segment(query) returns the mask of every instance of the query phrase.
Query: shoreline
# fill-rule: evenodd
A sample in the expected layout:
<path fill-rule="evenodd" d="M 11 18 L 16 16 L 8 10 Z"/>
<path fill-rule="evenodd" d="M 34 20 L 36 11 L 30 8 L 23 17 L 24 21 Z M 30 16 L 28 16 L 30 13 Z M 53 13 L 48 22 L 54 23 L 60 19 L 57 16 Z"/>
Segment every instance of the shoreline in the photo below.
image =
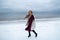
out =
<path fill-rule="evenodd" d="M 11 23 L 19 23 L 22 22 L 20 23 L 26 22 L 26 19 L 22 20 L 24 19 L 19 19 L 21 20 L 16 20 L 4 21 L 0 21 L 0 24 Z M 60 18 L 43 18 L 39 19 L 34 19 L 37 21 L 44 21 L 42 22 L 47 21 L 58 21 L 56 20 L 60 21 Z"/>

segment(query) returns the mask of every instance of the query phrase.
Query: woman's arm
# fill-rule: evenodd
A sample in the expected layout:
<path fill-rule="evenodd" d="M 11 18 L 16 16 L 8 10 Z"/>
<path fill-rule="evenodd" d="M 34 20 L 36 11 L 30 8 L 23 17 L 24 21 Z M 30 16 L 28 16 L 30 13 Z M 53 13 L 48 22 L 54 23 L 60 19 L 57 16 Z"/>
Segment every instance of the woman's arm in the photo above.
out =
<path fill-rule="evenodd" d="M 26 24 L 27 27 L 28 23 L 28 21 Z"/>

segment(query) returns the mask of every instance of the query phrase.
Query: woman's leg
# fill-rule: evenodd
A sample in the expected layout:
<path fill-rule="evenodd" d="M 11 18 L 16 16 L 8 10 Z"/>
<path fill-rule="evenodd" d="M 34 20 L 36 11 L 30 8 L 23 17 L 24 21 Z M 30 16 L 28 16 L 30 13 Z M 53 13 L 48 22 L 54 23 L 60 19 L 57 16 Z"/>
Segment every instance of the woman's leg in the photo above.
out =
<path fill-rule="evenodd" d="M 34 31 L 36 30 L 32 30 L 35 35 L 35 37 L 37 37 L 37 33 Z"/>
<path fill-rule="evenodd" d="M 32 36 L 31 35 L 30 31 L 27 32 L 29 33 L 28 37 Z"/>

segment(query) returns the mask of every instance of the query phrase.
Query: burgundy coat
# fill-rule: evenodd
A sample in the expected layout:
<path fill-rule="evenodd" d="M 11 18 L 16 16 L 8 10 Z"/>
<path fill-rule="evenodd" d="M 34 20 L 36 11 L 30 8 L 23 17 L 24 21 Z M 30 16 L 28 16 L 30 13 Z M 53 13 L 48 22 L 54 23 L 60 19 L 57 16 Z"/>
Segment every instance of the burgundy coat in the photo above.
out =
<path fill-rule="evenodd" d="M 33 14 L 28 20 L 28 25 L 26 29 L 25 27 L 25 30 L 30 31 L 31 31 L 32 22 L 33 22 L 35 18 L 34 18 Z"/>

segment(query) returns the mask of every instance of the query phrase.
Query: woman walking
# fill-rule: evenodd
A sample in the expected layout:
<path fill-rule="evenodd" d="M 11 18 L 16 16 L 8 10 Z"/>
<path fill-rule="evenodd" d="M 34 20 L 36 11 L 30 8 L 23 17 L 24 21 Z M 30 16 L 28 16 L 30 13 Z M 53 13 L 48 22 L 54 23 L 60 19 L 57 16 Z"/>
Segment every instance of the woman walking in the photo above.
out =
<path fill-rule="evenodd" d="M 37 34 L 34 29 L 35 27 L 35 20 L 32 10 L 29 10 L 28 12 L 28 16 L 27 14 L 25 18 L 29 19 L 28 20 L 26 25 L 28 26 L 24 29 L 29 32 L 27 33 L 29 34 L 28 37 L 32 36 L 31 35 L 31 30 L 35 35 L 36 38 L 37 36 Z"/>

